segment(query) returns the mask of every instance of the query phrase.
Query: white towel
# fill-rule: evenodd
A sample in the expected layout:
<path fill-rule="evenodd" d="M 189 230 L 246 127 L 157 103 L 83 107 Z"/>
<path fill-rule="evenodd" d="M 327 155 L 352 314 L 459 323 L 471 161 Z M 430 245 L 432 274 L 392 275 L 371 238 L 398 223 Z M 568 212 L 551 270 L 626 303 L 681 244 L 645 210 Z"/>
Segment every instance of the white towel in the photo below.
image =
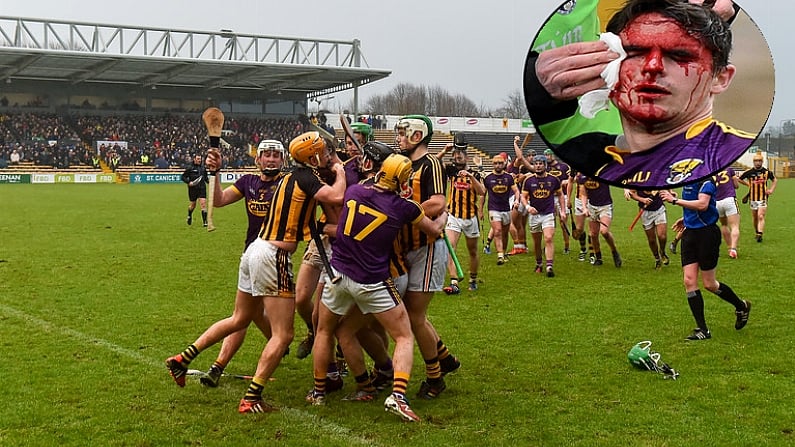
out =
<path fill-rule="evenodd" d="M 600 110 L 608 110 L 610 102 L 609 97 L 610 92 L 618 80 L 618 76 L 621 62 L 626 58 L 626 53 L 623 48 L 619 36 L 613 33 L 608 32 L 600 34 L 600 40 L 606 43 L 611 51 L 620 54 L 618 58 L 610 62 L 601 73 L 600 75 L 606 84 L 605 88 L 594 90 L 582 95 L 579 99 L 580 114 L 587 119 L 592 119 Z"/>

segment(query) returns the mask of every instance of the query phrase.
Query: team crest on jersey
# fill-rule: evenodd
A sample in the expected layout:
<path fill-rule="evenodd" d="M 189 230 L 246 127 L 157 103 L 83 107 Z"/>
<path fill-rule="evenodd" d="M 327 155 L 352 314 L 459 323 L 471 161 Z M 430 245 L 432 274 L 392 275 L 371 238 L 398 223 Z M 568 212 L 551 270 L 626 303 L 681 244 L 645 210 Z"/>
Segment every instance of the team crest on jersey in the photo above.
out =
<path fill-rule="evenodd" d="M 686 180 L 692 176 L 693 172 L 696 168 L 704 163 L 703 160 L 695 158 L 690 158 L 688 159 L 680 160 L 671 165 L 669 175 L 665 182 L 668 184 L 678 184 Z"/>
<path fill-rule="evenodd" d="M 471 184 L 467 182 L 463 181 L 457 181 L 453 183 L 453 187 L 457 190 L 467 190 L 471 189 Z"/>
<path fill-rule="evenodd" d="M 568 0 L 570 1 L 567 1 L 558 9 L 557 13 L 563 15 L 567 15 L 572 13 L 576 5 L 576 0 Z"/>
<path fill-rule="evenodd" d="M 493 188 L 493 192 L 498 194 L 502 194 L 508 191 L 508 186 L 506 185 L 498 184 L 500 185 L 495 185 Z"/>
<path fill-rule="evenodd" d="M 537 199 L 544 199 L 550 197 L 550 190 L 549 190 L 545 188 L 540 188 L 533 191 L 533 197 Z"/>

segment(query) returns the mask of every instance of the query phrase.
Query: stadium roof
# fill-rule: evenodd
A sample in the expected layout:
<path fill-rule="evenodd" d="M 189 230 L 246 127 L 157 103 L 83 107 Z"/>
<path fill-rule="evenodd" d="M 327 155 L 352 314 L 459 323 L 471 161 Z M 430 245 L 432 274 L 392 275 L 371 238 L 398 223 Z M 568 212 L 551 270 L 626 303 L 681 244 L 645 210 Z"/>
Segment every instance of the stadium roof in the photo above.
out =
<path fill-rule="evenodd" d="M 229 93 L 267 94 L 285 91 L 305 94 L 310 98 L 363 85 L 389 76 L 391 71 L 369 68 L 357 40 L 346 41 L 238 34 L 231 30 L 209 31 L 175 30 L 0 16 L 0 83 L 10 84 L 18 80 L 78 87 L 88 85 L 127 85 L 146 88 L 197 88 L 197 95 L 221 91 Z"/>

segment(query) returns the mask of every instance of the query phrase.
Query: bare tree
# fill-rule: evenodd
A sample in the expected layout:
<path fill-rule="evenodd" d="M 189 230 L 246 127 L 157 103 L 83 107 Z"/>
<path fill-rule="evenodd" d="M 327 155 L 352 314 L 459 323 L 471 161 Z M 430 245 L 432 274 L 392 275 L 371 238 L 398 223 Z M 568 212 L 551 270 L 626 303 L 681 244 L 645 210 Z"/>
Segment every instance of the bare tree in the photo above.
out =
<path fill-rule="evenodd" d="M 503 101 L 503 106 L 496 111 L 496 114 L 509 118 L 513 118 L 520 119 L 529 117 L 525 102 L 524 97 L 520 89 L 515 89 L 509 93 L 507 97 Z"/>

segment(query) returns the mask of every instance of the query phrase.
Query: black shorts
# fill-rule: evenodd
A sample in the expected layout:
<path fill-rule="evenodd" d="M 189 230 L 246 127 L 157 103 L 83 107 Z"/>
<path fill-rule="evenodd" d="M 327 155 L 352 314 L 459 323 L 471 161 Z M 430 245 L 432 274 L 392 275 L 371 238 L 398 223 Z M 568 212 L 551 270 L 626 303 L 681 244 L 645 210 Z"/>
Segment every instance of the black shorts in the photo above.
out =
<path fill-rule="evenodd" d="M 194 187 L 188 187 L 188 191 L 189 199 L 192 202 L 196 201 L 199 198 L 206 198 L 206 188 L 204 183 L 200 183 L 200 184 Z"/>
<path fill-rule="evenodd" d="M 721 232 L 717 225 L 714 224 L 706 227 L 694 229 L 686 229 L 682 235 L 681 244 L 681 260 L 683 266 L 694 263 L 698 263 L 699 267 L 702 271 L 711 270 L 716 268 L 718 262 L 721 240 Z"/>

